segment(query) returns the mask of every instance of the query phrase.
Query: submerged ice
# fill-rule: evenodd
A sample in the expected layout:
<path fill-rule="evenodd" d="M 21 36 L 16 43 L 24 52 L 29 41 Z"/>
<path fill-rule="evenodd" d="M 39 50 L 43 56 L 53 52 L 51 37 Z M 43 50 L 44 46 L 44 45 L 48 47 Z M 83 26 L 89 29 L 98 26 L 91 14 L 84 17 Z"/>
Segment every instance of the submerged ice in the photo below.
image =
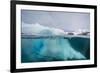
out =
<path fill-rule="evenodd" d="M 80 52 L 74 50 L 71 46 L 68 39 L 60 38 L 56 38 L 52 39 L 48 39 L 43 42 L 44 44 L 44 46 L 42 48 L 41 53 L 40 51 L 41 55 L 50 57 L 52 60 L 52 58 L 60 60 L 58 59 L 62 60 L 73 59 L 85 59 L 85 55 L 84 57 Z"/>
<path fill-rule="evenodd" d="M 63 37 L 65 34 L 66 33 L 62 30 L 60 29 L 50 28 L 45 26 L 39 25 L 41 24 L 37 24 L 33 26 L 28 26 L 28 27 L 26 26 L 22 27 L 22 32 L 25 34 L 37 35 L 48 36 L 48 37 L 44 38 L 42 37 L 36 38 L 32 37 L 34 38 L 22 38 L 21 47 L 22 48 L 21 51 L 22 56 L 21 57 L 21 61 L 24 62 L 37 62 L 52 61 L 59 61 L 74 60 L 82 60 L 89 59 L 88 54 L 89 56 L 89 38 L 71 37 Z M 58 35 L 54 37 L 50 37 L 51 36 L 53 36 L 56 35 Z M 59 37 L 60 35 L 61 37 Z M 73 43 L 74 42 L 76 43 Z"/>

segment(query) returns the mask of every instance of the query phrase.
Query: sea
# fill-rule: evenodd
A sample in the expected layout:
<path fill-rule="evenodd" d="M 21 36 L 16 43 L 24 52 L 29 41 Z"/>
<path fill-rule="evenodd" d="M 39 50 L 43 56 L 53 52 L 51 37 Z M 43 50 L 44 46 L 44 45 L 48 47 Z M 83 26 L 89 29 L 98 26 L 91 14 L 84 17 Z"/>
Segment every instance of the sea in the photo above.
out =
<path fill-rule="evenodd" d="M 71 61 L 82 60 L 86 60 L 90 59 L 90 36 L 80 36 L 82 35 L 75 36 L 71 35 L 63 37 L 64 36 L 37 36 L 39 37 L 35 36 L 30 36 L 32 35 L 25 36 L 25 35 L 21 37 L 21 63 L 39 62 L 45 62 L 60 61 Z"/>

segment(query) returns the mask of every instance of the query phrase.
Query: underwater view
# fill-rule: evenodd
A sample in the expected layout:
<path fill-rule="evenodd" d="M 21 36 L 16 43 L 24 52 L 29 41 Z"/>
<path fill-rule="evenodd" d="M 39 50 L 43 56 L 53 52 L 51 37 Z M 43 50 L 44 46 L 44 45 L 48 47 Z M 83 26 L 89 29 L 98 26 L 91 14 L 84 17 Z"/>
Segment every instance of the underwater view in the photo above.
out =
<path fill-rule="evenodd" d="M 21 10 L 21 63 L 41 62 L 45 62 L 60 61 L 68 61 L 85 60 L 89 60 L 90 58 L 90 14 L 88 13 L 70 12 L 57 11 L 53 11 L 31 10 Z"/>
<path fill-rule="evenodd" d="M 71 60 L 69 61 L 74 60 L 85 60 L 90 59 L 90 40 L 89 38 L 75 37 L 70 37 L 72 38 L 68 37 L 47 37 L 49 38 L 45 37 L 47 38 L 22 38 L 22 48 L 21 46 L 22 50 L 21 48 L 22 54 L 21 52 L 22 56 L 21 56 L 22 58 L 21 59 L 22 63 L 31 62 L 38 62 L 53 61 L 67 61 Z"/>

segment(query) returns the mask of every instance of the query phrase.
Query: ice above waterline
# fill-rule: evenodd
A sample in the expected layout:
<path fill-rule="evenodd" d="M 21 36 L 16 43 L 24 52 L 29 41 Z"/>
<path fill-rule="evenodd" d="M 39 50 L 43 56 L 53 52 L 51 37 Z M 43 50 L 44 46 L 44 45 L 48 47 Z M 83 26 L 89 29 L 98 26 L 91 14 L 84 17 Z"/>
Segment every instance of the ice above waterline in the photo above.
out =
<path fill-rule="evenodd" d="M 28 35 L 41 36 L 66 36 L 67 34 L 67 36 L 71 34 L 71 35 L 76 36 L 82 36 L 80 37 L 84 36 L 82 37 L 87 36 L 87 38 L 90 34 L 90 32 L 82 29 L 83 30 L 79 29 L 79 31 L 75 32 L 66 32 L 63 30 L 58 28 L 50 27 L 45 26 L 38 23 L 32 24 L 27 24 L 23 22 L 22 23 L 22 34 L 24 35 Z"/>
<path fill-rule="evenodd" d="M 39 24 L 40 23 L 31 24 L 27 24 L 23 22 L 22 25 L 22 33 L 26 35 L 44 35 L 48 36 L 55 35 L 62 35 L 66 34 L 63 30 L 51 27 L 44 26 Z"/>

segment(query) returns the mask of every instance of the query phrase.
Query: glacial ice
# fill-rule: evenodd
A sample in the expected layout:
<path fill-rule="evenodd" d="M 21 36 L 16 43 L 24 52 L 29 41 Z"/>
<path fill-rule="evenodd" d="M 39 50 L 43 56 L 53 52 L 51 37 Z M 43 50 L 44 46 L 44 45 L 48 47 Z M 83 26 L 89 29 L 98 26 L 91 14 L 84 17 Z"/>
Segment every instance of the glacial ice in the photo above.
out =
<path fill-rule="evenodd" d="M 46 61 L 61 60 L 61 61 L 64 60 L 75 60 L 73 59 L 78 60 L 78 59 L 82 60 L 87 58 L 79 51 L 75 50 L 75 47 L 74 49 L 70 43 L 71 39 L 72 38 L 56 37 L 50 38 L 50 37 L 48 38 L 43 38 L 33 39 L 35 38 L 31 39 L 27 39 L 23 38 L 25 39 L 22 38 L 22 62 L 28 62 L 33 61 L 31 62 Z M 43 35 L 50 36 L 59 35 L 63 35 L 66 33 L 63 30 L 59 29 L 51 28 L 44 26 L 41 25 L 37 23 L 36 24 L 28 26 L 27 23 L 25 26 L 25 23 L 23 27 L 22 25 L 22 32 L 25 34 L 37 35 L 41 35 L 45 36 Z M 85 49 L 88 47 L 86 46 L 84 47 L 87 47 L 83 49 Z M 77 40 L 76 43 L 78 43 Z"/>
<path fill-rule="evenodd" d="M 42 56 L 47 56 L 53 58 L 57 58 L 62 60 L 73 59 L 85 59 L 85 56 L 84 56 L 79 52 L 73 49 L 70 44 L 68 38 L 67 40 L 63 38 L 53 38 L 55 39 L 50 39 L 44 40 L 43 44 L 45 45 L 40 49 L 42 49 L 40 53 L 41 53 Z"/>
<path fill-rule="evenodd" d="M 46 35 L 47 36 L 51 34 L 49 34 L 51 31 L 52 34 L 50 35 L 64 35 L 65 33 L 63 30 L 51 27 L 44 26 L 39 24 L 40 23 L 31 24 L 27 24 L 23 22 L 22 23 L 22 33 L 26 34 L 35 35 Z M 48 33 L 47 34 L 47 32 L 48 32 Z"/>

